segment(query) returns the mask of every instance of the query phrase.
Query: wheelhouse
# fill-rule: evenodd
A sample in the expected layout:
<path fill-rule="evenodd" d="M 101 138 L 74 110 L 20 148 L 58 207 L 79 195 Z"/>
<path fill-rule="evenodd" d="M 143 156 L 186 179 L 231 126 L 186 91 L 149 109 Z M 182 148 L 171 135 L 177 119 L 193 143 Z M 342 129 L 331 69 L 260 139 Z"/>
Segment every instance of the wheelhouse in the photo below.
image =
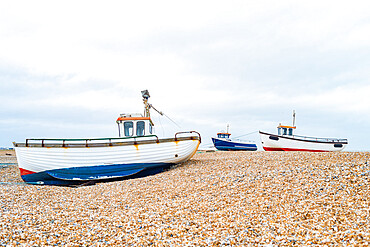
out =
<path fill-rule="evenodd" d="M 141 136 L 152 135 L 154 130 L 153 128 L 153 124 L 150 118 L 151 117 L 145 117 L 141 114 L 139 113 L 135 113 L 133 114 L 120 114 L 120 115 L 116 121 L 118 125 L 119 137 L 124 137 Z"/>
<path fill-rule="evenodd" d="M 229 138 L 231 134 L 230 133 L 226 133 L 220 132 L 222 133 L 217 133 L 217 137 L 220 138 L 228 139 Z"/>
<path fill-rule="evenodd" d="M 278 128 L 277 126 L 278 131 L 278 135 L 282 135 L 281 136 L 285 135 L 289 136 L 293 136 L 293 130 L 297 128 L 294 126 L 286 126 L 279 124 Z"/>

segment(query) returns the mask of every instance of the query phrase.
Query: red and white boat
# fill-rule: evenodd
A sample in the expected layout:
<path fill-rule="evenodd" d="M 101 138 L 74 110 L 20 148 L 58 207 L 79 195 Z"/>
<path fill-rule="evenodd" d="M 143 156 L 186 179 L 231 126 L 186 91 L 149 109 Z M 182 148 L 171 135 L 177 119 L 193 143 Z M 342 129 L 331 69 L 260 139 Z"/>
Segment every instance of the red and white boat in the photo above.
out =
<path fill-rule="evenodd" d="M 322 152 L 337 151 L 341 151 L 345 148 L 348 143 L 348 139 L 328 138 L 322 138 L 294 135 L 293 132 L 296 128 L 294 125 L 295 113 L 293 113 L 293 126 L 283 125 L 279 124 L 278 128 L 278 134 L 272 134 L 260 131 L 259 131 L 262 144 L 265 151 L 299 151 Z"/>

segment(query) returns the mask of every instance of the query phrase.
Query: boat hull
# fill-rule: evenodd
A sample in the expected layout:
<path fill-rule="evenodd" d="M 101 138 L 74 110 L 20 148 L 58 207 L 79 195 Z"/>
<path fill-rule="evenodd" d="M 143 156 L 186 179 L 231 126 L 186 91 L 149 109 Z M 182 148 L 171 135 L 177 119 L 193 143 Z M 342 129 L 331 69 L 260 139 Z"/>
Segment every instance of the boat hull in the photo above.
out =
<path fill-rule="evenodd" d="M 15 150 L 22 179 L 28 183 L 51 185 L 59 185 L 78 184 L 85 183 L 92 180 L 107 180 L 121 178 L 141 173 L 145 171 L 161 168 L 186 161 L 192 157 L 198 149 L 200 142 L 200 135 L 199 138 L 184 138 L 158 139 L 155 141 L 136 141 L 133 143 L 124 143 L 112 145 L 111 143 L 102 143 L 96 146 L 70 146 L 72 147 L 46 146 L 41 147 L 35 146 L 15 145 Z"/>
<path fill-rule="evenodd" d="M 212 138 L 212 140 L 216 149 L 218 150 L 225 151 L 255 151 L 258 149 L 257 148 L 256 144 L 252 143 L 241 142 L 229 140 L 226 140 L 218 138 Z"/>
<path fill-rule="evenodd" d="M 334 139 L 327 139 L 327 141 L 322 138 L 318 138 L 315 141 L 314 138 L 306 139 L 299 138 L 294 138 L 294 136 L 283 136 L 266 133 L 259 131 L 262 145 L 265 151 L 299 151 L 318 152 L 322 152 L 341 151 L 345 148 L 348 142 L 344 141 L 334 141 Z"/>

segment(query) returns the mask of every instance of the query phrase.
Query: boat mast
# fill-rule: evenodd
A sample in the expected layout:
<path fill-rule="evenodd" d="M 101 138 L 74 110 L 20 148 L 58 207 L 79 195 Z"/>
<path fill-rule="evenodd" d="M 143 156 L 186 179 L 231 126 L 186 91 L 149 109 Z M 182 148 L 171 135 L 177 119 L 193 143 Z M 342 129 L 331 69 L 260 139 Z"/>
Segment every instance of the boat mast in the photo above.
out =
<path fill-rule="evenodd" d="M 151 123 L 154 127 L 154 124 L 151 119 L 150 116 L 150 111 L 151 107 L 153 109 L 161 115 L 166 117 L 177 126 L 180 128 L 181 128 L 180 126 L 165 114 L 161 111 L 157 110 L 152 104 L 148 103 L 148 100 L 150 96 L 148 90 L 145 90 L 141 91 L 143 99 L 144 105 L 145 105 L 144 110 L 144 117 L 149 117 Z"/>
<path fill-rule="evenodd" d="M 149 90 L 145 90 L 141 91 L 143 99 L 144 107 L 144 117 L 149 117 L 150 119 L 150 103 L 149 105 L 148 100 L 150 96 L 150 95 L 148 91 Z"/>
<path fill-rule="evenodd" d="M 149 118 L 152 125 L 154 126 L 154 124 L 151 119 L 150 116 L 150 108 L 152 108 L 156 111 L 161 115 L 163 116 L 164 115 L 163 112 L 160 111 L 155 108 L 152 104 L 148 103 L 148 98 L 149 100 L 150 95 L 148 91 L 149 90 L 145 90 L 141 91 L 143 99 L 144 107 L 144 117 L 148 117 Z"/>
<path fill-rule="evenodd" d="M 293 112 L 293 125 L 291 126 L 295 127 L 295 120 L 296 114 L 294 109 Z"/>

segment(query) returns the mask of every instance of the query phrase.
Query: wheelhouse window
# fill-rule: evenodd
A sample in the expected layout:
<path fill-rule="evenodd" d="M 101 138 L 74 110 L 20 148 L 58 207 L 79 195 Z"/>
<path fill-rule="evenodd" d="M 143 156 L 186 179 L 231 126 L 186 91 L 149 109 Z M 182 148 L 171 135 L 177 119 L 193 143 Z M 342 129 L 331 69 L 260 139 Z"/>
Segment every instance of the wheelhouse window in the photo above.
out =
<path fill-rule="evenodd" d="M 136 124 L 136 135 L 139 136 L 144 136 L 145 132 L 145 122 L 143 121 L 138 121 Z"/>
<path fill-rule="evenodd" d="M 290 128 L 288 130 L 288 135 L 292 136 L 293 134 L 293 130 L 294 129 Z"/>
<path fill-rule="evenodd" d="M 218 133 L 217 136 L 219 138 L 229 138 L 230 134 L 224 134 Z"/>
<path fill-rule="evenodd" d="M 125 122 L 124 123 L 124 135 L 127 136 L 132 136 L 133 134 L 133 122 L 129 121 Z"/>
<path fill-rule="evenodd" d="M 283 135 L 287 135 L 287 128 L 283 128 Z"/>
<path fill-rule="evenodd" d="M 153 132 L 153 127 L 151 123 L 149 123 L 149 133 L 152 134 Z"/>

